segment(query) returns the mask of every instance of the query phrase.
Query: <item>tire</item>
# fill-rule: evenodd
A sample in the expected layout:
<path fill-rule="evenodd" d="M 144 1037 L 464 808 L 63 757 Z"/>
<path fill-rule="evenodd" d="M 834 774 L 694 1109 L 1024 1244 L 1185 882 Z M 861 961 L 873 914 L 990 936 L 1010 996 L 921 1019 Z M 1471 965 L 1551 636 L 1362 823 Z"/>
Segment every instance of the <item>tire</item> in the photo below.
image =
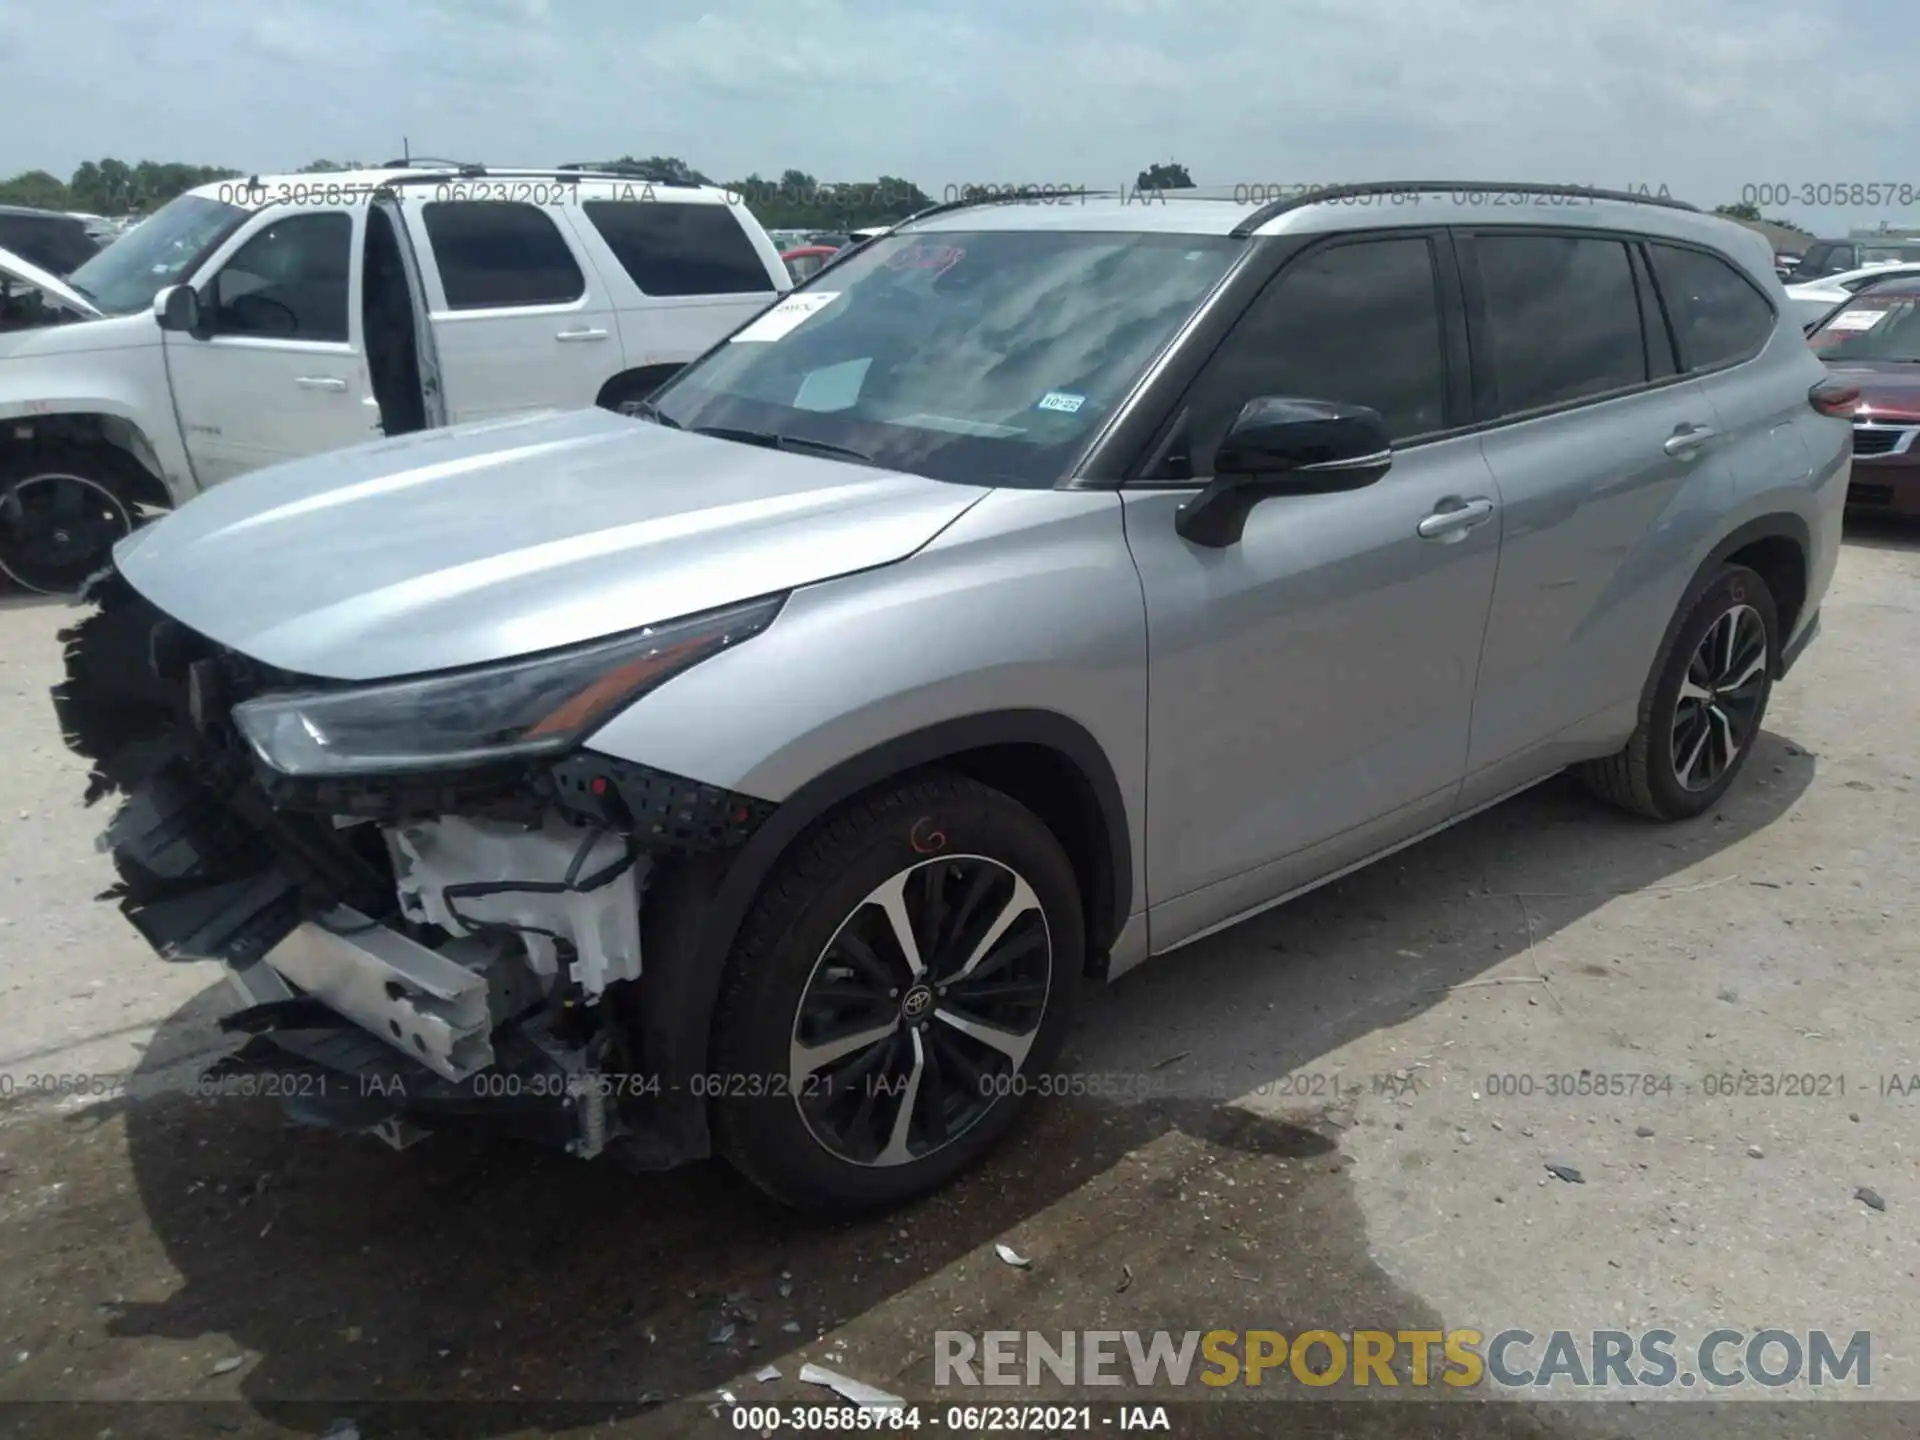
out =
<path fill-rule="evenodd" d="M 113 545 L 136 524 L 137 463 L 109 446 L 50 445 L 0 454 L 0 570 L 23 588 L 43 594 L 69 595 L 109 562 Z"/>
<path fill-rule="evenodd" d="M 1671 822 L 1699 816 L 1719 802 L 1746 763 L 1762 726 L 1780 646 L 1776 605 L 1763 577 L 1749 568 L 1727 565 L 1683 608 L 1670 629 L 1643 693 L 1636 730 L 1621 753 L 1581 766 L 1582 777 L 1599 796 L 1644 817 Z"/>
<path fill-rule="evenodd" d="M 1057 838 L 1035 815 L 1006 795 L 971 780 L 935 770 L 848 802 L 800 837 L 772 874 L 741 927 L 715 1016 L 713 1126 L 719 1152 L 759 1188 L 796 1209 L 848 1213 L 892 1205 L 936 1189 L 981 1158 L 1005 1132 L 1061 1046 L 1085 959 L 1083 911 L 1072 867 Z M 884 896 L 913 918 L 924 983 L 914 983 Z M 805 1041 L 843 1052 L 823 1064 L 801 1052 Z M 999 1024 L 998 1044 L 978 1039 L 987 1016 Z M 848 1036 L 870 1036 L 870 1043 L 845 1047 Z M 964 984 L 939 984 L 971 971 Z M 1004 918 L 998 940 L 984 945 Z"/>

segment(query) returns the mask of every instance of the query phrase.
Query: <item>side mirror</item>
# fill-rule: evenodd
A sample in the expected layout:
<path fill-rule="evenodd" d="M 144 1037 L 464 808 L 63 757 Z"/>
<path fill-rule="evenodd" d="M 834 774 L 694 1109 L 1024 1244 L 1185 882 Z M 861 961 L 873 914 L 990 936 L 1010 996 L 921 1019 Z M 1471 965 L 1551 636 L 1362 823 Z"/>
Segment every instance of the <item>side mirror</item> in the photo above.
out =
<path fill-rule="evenodd" d="M 195 333 L 201 328 L 201 311 L 197 294 L 191 286 L 182 284 L 164 288 L 155 295 L 153 309 L 157 324 L 164 332 Z"/>
<path fill-rule="evenodd" d="M 1380 413 L 1363 406 L 1298 398 L 1260 397 L 1246 403 L 1216 451 L 1213 480 L 1175 513 L 1175 529 L 1184 539 L 1213 549 L 1230 545 L 1241 539 L 1247 514 L 1261 500 L 1275 496 L 1331 493 L 1362 488 L 1379 480 L 1392 466 L 1391 441 Z"/>

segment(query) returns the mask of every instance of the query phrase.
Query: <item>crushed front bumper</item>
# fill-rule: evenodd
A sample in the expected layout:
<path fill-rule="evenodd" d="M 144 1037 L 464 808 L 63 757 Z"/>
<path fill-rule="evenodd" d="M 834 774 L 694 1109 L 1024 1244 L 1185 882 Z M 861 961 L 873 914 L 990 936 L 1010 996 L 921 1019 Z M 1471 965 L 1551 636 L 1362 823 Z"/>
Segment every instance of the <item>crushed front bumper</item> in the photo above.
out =
<path fill-rule="evenodd" d="M 397 1145 L 450 1121 L 486 1123 L 588 1157 L 618 1145 L 649 1168 L 693 1157 L 659 1141 L 653 1114 L 681 1104 L 648 1069 L 639 1004 L 641 906 L 659 867 L 738 846 L 772 811 L 766 803 L 582 751 L 552 764 L 298 787 L 262 771 L 227 719 L 233 704 L 270 689 L 317 682 L 276 674 L 180 628 L 110 572 L 89 590 L 94 611 L 67 632 L 67 679 L 53 694 L 67 744 L 93 763 L 87 802 L 117 793 L 121 804 L 101 840 L 121 880 L 108 895 L 164 959 L 214 959 L 225 965 L 242 1004 L 222 1025 L 247 1040 L 207 1072 L 206 1081 L 279 1096 L 299 1121 L 374 1133 Z"/>

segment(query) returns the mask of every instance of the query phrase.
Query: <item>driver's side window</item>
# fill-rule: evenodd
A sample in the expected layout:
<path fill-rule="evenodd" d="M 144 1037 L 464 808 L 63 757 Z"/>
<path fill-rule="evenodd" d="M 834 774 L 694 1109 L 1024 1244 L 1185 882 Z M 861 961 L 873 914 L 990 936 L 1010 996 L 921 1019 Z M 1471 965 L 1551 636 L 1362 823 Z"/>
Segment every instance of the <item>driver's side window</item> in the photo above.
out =
<path fill-rule="evenodd" d="M 347 342 L 352 218 L 343 212 L 292 215 L 276 221 L 254 235 L 230 258 L 211 283 L 211 330 L 217 334 L 334 342 Z"/>
<path fill-rule="evenodd" d="M 1264 395 L 1362 404 L 1379 411 L 1396 443 L 1446 427 L 1446 375 L 1441 314 L 1430 241 L 1419 236 L 1335 243 L 1294 259 L 1256 299 L 1183 398 L 1181 412 L 1150 471 L 1150 479 L 1179 480 L 1211 476 L 1215 450 L 1247 401 Z"/>

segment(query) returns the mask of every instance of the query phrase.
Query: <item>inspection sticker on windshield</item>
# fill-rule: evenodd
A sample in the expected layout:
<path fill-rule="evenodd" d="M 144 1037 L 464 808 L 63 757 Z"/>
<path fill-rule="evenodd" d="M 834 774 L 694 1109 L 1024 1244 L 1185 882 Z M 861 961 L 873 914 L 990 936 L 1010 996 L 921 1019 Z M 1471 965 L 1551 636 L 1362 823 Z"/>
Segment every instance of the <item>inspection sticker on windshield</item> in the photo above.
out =
<path fill-rule="evenodd" d="M 789 296 L 772 307 L 743 329 L 731 337 L 732 343 L 751 342 L 770 342 L 783 338 L 816 313 L 837 299 L 842 292 L 809 292 Z"/>
<path fill-rule="evenodd" d="M 1827 329 L 1832 330 L 1866 330 L 1876 327 L 1890 312 L 1890 308 L 1849 310 L 1838 315 L 1828 322 Z"/>
<path fill-rule="evenodd" d="M 1040 399 L 1035 408 L 1069 414 L 1075 413 L 1084 405 L 1086 396 L 1079 394 L 1051 390 Z"/>

